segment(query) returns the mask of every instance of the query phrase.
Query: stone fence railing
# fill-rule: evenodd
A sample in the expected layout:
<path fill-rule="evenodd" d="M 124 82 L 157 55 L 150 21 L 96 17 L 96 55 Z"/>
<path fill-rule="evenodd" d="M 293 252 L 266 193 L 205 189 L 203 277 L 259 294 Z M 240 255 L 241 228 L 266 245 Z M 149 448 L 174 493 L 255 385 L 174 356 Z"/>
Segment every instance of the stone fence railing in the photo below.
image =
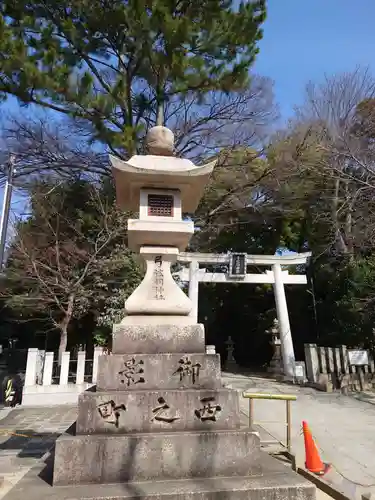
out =
<path fill-rule="evenodd" d="M 53 352 L 47 352 L 36 349 L 28 349 L 25 379 L 23 390 L 22 405 L 32 406 L 47 405 L 76 404 L 80 393 L 96 385 L 98 366 L 98 357 L 105 352 L 102 347 L 95 347 L 93 359 L 86 359 L 85 351 L 79 352 L 73 357 L 70 352 L 65 352 L 62 357 L 61 366 L 58 366 L 57 357 Z M 346 346 L 340 346 L 335 348 L 318 346 L 314 344 L 305 344 L 305 355 L 306 373 L 309 384 L 317 389 L 329 392 L 336 390 L 347 391 L 370 390 L 375 388 L 375 361 L 369 352 L 367 353 L 368 363 L 362 366 L 355 366 L 351 364 L 348 350 Z M 215 346 L 206 346 L 207 353 L 215 353 Z"/>
<path fill-rule="evenodd" d="M 98 370 L 98 359 L 101 354 L 111 354 L 101 347 L 95 347 L 94 352 L 93 359 L 86 359 L 86 353 L 83 351 L 74 356 L 69 352 L 64 352 L 62 356 L 61 367 L 58 366 L 57 357 L 53 352 L 47 352 L 33 348 L 28 350 L 25 379 L 23 390 L 22 405 L 31 406 L 73 404 L 77 404 L 79 394 L 88 389 L 96 385 Z M 215 354 L 215 346 L 207 344 L 206 349 L 207 354 Z"/>
<path fill-rule="evenodd" d="M 94 355 L 92 360 L 86 359 L 86 352 L 78 352 L 76 357 L 71 356 L 70 352 L 63 352 L 60 368 L 58 365 L 57 356 L 52 352 L 47 352 L 32 348 L 28 350 L 25 379 L 23 390 L 22 405 L 32 406 L 45 405 L 76 404 L 80 393 L 95 385 L 97 376 L 98 364 L 98 358 L 103 352 L 103 347 L 96 347 L 94 350 Z"/>
<path fill-rule="evenodd" d="M 329 347 L 321 347 L 314 344 L 305 344 L 305 354 L 306 372 L 309 385 L 326 392 L 331 392 L 335 390 L 340 390 L 343 392 L 372 390 L 375 386 L 375 363 L 371 353 L 367 350 L 368 363 L 358 366 L 350 363 L 349 349 L 343 345 L 335 348 Z"/>

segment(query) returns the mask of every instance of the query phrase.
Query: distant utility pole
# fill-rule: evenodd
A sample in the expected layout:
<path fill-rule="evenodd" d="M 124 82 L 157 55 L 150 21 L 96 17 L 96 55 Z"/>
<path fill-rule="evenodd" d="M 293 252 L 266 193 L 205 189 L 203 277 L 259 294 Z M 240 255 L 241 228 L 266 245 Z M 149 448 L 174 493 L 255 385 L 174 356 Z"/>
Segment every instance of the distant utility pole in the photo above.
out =
<path fill-rule="evenodd" d="M 5 186 L 3 202 L 1 217 L 0 222 L 0 273 L 2 272 L 4 265 L 4 257 L 6 242 L 10 211 L 13 185 L 13 179 L 15 168 L 15 156 L 11 154 L 9 158 L 7 170 L 7 178 Z"/>

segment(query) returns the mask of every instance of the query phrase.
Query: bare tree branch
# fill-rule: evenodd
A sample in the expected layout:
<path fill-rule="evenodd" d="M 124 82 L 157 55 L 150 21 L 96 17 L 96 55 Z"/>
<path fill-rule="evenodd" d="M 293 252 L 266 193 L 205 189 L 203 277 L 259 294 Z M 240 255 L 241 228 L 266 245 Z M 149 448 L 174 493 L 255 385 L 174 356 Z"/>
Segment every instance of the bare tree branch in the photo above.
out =
<path fill-rule="evenodd" d="M 283 143 L 277 163 L 278 167 L 294 173 L 289 182 L 293 184 L 293 176 L 300 172 L 306 180 L 310 174 L 316 181 L 325 203 L 320 203 L 320 211 L 325 206 L 324 212 L 315 213 L 314 218 L 327 225 L 327 248 L 323 251 L 352 255 L 359 248 L 368 247 L 375 223 L 375 215 L 373 199 L 375 184 L 375 153 L 358 134 L 354 133 L 358 106 L 362 101 L 375 96 L 375 80 L 367 69 L 358 68 L 352 72 L 325 78 L 322 84 L 309 83 L 306 90 L 306 98 L 304 104 L 296 109 L 296 116 L 279 144 Z M 369 216 L 367 222 L 362 221 L 364 212 Z M 279 142 L 275 137 L 273 144 Z"/>
<path fill-rule="evenodd" d="M 35 189 L 32 195 L 33 215 L 28 222 L 19 222 L 16 235 L 11 247 L 10 262 L 7 271 L 8 287 L 1 292 L 11 305 L 19 304 L 22 310 L 41 310 L 46 311 L 60 331 L 60 359 L 62 352 L 66 349 L 69 325 L 73 317 L 78 317 L 85 312 L 93 301 L 98 300 L 99 292 L 95 287 L 95 283 L 101 280 L 100 270 L 110 255 L 117 240 L 123 238 L 124 230 L 124 215 L 119 213 L 113 205 L 104 200 L 95 183 L 86 182 L 83 186 L 82 196 L 86 193 L 87 200 L 80 200 L 75 207 L 71 207 L 71 198 L 80 186 L 73 183 L 68 191 L 61 186 L 51 191 L 51 185 L 43 184 Z M 79 217 L 81 204 L 83 217 Z"/>

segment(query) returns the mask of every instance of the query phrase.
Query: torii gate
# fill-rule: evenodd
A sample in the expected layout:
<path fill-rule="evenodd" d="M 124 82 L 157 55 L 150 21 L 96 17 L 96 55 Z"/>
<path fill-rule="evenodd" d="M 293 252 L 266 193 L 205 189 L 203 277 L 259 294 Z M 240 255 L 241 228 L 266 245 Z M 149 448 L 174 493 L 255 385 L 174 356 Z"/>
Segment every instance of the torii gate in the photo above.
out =
<path fill-rule="evenodd" d="M 197 253 L 181 252 L 178 259 L 180 263 L 189 263 L 189 269 L 183 268 L 178 274 L 181 281 L 190 283 L 188 294 L 193 304 L 193 308 L 190 314 L 196 321 L 198 317 L 198 306 L 199 282 L 222 283 L 266 283 L 273 284 L 279 328 L 285 376 L 290 379 L 295 377 L 295 358 L 287 305 L 284 284 L 307 284 L 306 275 L 291 275 L 286 271 L 281 270 L 281 266 L 285 265 L 292 266 L 305 264 L 312 253 L 303 253 L 280 256 L 276 255 L 223 254 Z M 242 272 L 223 273 L 219 272 L 211 273 L 199 268 L 199 264 L 222 264 L 230 267 L 233 263 L 233 256 L 242 256 Z M 247 274 L 246 269 L 248 265 L 272 266 L 271 270 L 257 274 Z"/>

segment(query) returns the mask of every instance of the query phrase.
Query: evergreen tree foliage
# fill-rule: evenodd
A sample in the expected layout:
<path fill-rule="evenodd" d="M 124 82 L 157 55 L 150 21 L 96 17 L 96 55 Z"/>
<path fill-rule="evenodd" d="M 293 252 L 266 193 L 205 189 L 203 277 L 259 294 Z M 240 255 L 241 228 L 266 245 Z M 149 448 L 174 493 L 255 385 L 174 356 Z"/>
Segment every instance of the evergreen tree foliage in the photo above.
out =
<path fill-rule="evenodd" d="M 34 103 L 81 119 L 92 133 L 92 138 L 101 140 L 113 150 L 120 150 L 130 155 L 137 149 L 139 137 L 148 125 L 163 121 L 163 107 L 176 96 L 197 95 L 203 97 L 208 91 L 219 90 L 227 92 L 246 87 L 248 72 L 258 51 L 257 43 L 262 37 L 261 27 L 266 15 L 265 0 L 233 2 L 228 0 L 72 0 L 64 2 L 53 0 L 38 1 L 18 0 L 3 0 L 0 8 L 0 94 L 3 99 L 8 95 L 16 96 L 21 103 Z"/>

